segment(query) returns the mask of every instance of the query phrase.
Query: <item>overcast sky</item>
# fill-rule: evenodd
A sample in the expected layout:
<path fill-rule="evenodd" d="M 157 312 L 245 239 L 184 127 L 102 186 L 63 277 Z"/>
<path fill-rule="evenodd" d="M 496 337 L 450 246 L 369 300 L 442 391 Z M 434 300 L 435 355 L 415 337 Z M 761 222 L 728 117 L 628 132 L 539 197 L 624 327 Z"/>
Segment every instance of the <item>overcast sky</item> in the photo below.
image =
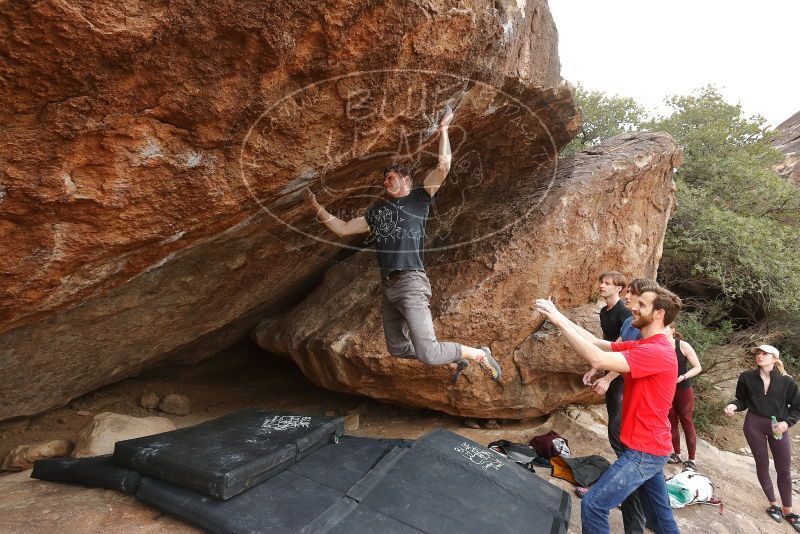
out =
<path fill-rule="evenodd" d="M 775 127 L 800 109 L 800 0 L 729 1 L 715 0 L 672 0 L 668 2 L 651 2 L 643 0 L 548 0 L 559 34 L 559 53 L 562 65 L 562 76 L 573 83 L 580 83 L 588 89 L 633 97 L 647 108 L 665 111 L 663 100 L 667 94 L 685 94 L 711 82 L 718 87 L 729 102 L 741 104 L 746 114 L 761 114 Z"/>

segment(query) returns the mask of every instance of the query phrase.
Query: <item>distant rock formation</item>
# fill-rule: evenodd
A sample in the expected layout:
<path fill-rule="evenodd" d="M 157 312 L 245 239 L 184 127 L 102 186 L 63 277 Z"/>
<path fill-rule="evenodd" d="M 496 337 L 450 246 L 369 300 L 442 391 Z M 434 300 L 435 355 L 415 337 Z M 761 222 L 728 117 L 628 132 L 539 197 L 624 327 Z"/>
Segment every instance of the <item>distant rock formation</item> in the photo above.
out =
<path fill-rule="evenodd" d="M 599 272 L 616 269 L 630 276 L 655 277 L 661 255 L 666 225 L 674 205 L 673 169 L 682 163 L 682 151 L 668 134 L 628 134 L 618 136 L 573 157 L 535 169 L 526 169 L 526 158 L 494 158 L 488 166 L 496 170 L 496 183 L 465 197 L 460 218 L 431 220 L 427 271 L 433 288 L 432 310 L 438 338 L 479 346 L 488 343 L 503 369 L 502 385 L 491 381 L 473 364 L 454 387 L 447 381 L 451 370 L 391 356 L 386 352 L 381 321 L 379 278 L 374 269 L 374 251 L 364 250 L 328 270 L 323 281 L 305 300 L 287 312 L 263 321 L 254 333 L 259 344 L 269 351 L 290 356 L 314 383 L 327 388 L 472 417 L 525 418 L 544 414 L 571 403 L 600 402 L 599 398 L 582 385 L 580 375 L 589 367 L 568 347 L 558 331 L 543 325 L 542 317 L 531 309 L 534 299 L 550 296 L 579 323 L 599 334 L 598 305 L 591 302 Z M 436 248 L 444 224 L 448 237 L 443 243 L 461 243 L 460 248 Z"/>
<path fill-rule="evenodd" d="M 800 110 L 791 117 L 776 127 L 776 130 L 779 134 L 773 143 L 774 147 L 785 155 L 785 161 L 778 165 L 775 170 L 781 175 L 786 177 L 800 188 Z"/>

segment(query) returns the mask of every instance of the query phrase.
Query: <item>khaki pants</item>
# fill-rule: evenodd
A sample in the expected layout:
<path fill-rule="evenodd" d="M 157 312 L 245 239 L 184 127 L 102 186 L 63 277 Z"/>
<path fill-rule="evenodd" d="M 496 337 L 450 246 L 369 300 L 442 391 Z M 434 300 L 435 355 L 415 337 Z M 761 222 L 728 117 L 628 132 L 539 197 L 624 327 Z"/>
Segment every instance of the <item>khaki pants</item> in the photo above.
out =
<path fill-rule="evenodd" d="M 439 342 L 436 338 L 429 306 L 431 295 L 431 285 L 424 271 L 408 271 L 390 279 L 382 279 L 382 301 L 381 306 L 387 349 L 391 355 L 403 358 L 415 358 L 428 365 L 444 365 L 461 359 L 461 345 L 451 342 Z"/>

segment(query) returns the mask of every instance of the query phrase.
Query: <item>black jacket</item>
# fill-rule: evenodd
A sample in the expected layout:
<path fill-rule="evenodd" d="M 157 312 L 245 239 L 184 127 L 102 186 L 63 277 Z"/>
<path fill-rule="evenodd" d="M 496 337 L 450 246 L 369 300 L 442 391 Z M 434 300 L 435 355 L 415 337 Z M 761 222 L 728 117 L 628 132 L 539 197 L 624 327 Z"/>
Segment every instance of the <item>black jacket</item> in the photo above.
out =
<path fill-rule="evenodd" d="M 800 419 L 800 390 L 792 377 L 782 374 L 774 369 L 770 375 L 770 384 L 767 394 L 764 393 L 764 383 L 761 378 L 759 369 L 742 372 L 738 379 L 736 390 L 736 399 L 732 402 L 738 411 L 748 410 L 763 417 L 775 416 L 779 422 L 784 420 L 791 427 Z"/>

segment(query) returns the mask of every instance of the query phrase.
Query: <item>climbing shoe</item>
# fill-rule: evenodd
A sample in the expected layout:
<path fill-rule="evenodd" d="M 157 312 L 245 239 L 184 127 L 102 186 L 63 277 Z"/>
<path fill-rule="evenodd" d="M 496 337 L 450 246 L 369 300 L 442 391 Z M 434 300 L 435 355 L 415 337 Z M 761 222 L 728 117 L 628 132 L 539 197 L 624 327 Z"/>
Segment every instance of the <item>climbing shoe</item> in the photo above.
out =
<path fill-rule="evenodd" d="M 766 511 L 766 512 L 771 518 L 777 522 L 782 522 L 783 518 L 782 510 L 779 506 L 775 505 L 771 505 Z"/>
<path fill-rule="evenodd" d="M 793 513 L 785 514 L 783 516 L 789 524 L 793 527 L 796 532 L 800 532 L 800 515 Z"/>
<path fill-rule="evenodd" d="M 484 357 L 479 360 L 479 363 L 482 369 L 496 381 L 501 381 L 502 375 L 502 370 L 498 363 L 492 356 L 491 350 L 485 346 L 480 348 L 484 353 Z"/>

